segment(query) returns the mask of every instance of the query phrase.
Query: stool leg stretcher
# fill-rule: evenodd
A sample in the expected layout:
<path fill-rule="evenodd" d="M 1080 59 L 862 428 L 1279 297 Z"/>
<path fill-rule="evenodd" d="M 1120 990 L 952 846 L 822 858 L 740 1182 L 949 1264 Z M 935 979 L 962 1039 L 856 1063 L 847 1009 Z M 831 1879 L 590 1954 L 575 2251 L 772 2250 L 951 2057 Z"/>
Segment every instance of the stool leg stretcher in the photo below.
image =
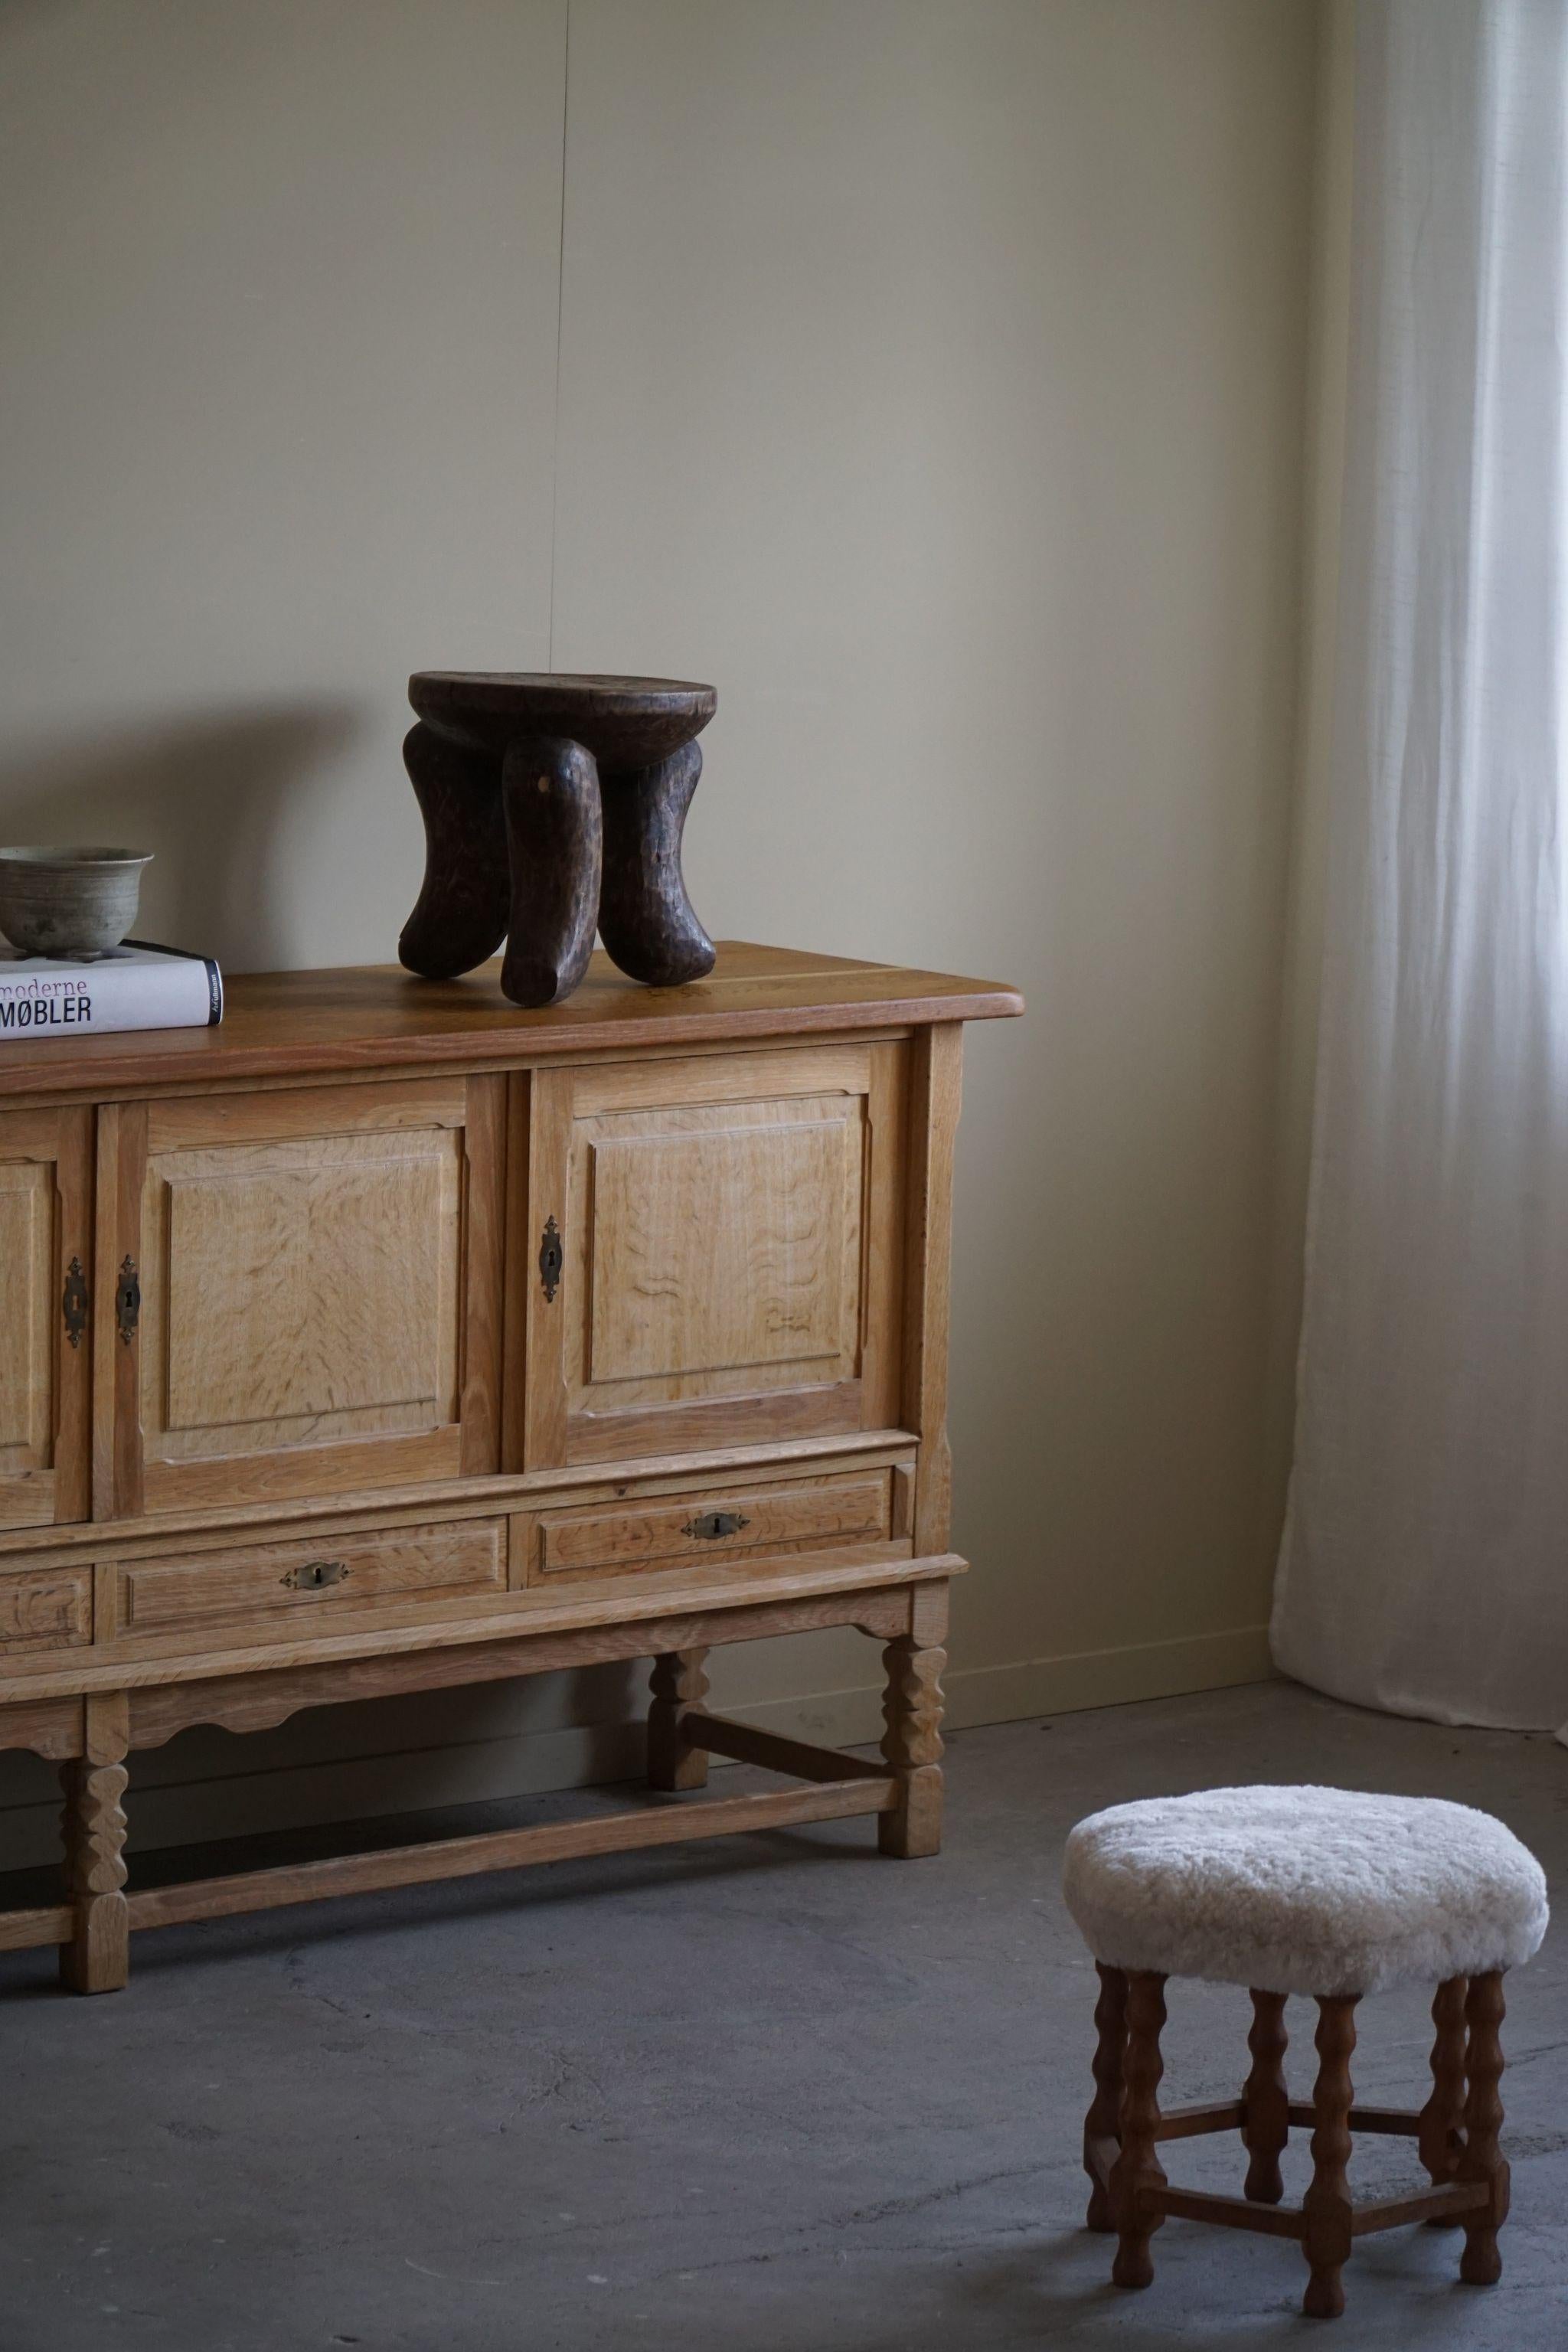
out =
<path fill-rule="evenodd" d="M 1117 1970 L 1097 1961 L 1100 1990 L 1096 2010 L 1095 2095 L 1085 2121 L 1084 2163 L 1091 2186 L 1087 2225 L 1119 2239 L 1112 2280 L 1135 2289 L 1152 2283 L 1151 2240 L 1168 2217 L 1193 2220 L 1300 2242 L 1311 2271 L 1302 2306 L 1310 2316 L 1336 2317 L 1345 2307 L 1341 2274 L 1354 2239 L 1385 2229 L 1421 2222 L 1465 2230 L 1460 2275 L 1468 2284 L 1492 2284 L 1501 2276 L 1497 2238 L 1509 2210 L 1509 2168 L 1500 2153 L 1502 1972 L 1442 1983 L 1433 2002 L 1432 2095 L 1420 2111 L 1356 2105 L 1349 2070 L 1355 2045 L 1356 1996 L 1320 1997 L 1316 2043 L 1320 2067 L 1311 2102 L 1290 2101 L 1283 2076 L 1285 1996 L 1254 1990 L 1253 2067 L 1239 2100 L 1161 2110 L 1158 2099 L 1166 1978 L 1155 1972 Z M 1161 2143 L 1229 2130 L 1238 2131 L 1251 2157 L 1244 2196 L 1188 2189 L 1169 2183 L 1156 2153 Z M 1413 2138 L 1431 2184 L 1405 2194 L 1357 2203 L 1350 2196 L 1346 2168 L 1356 2133 Z M 1279 2161 L 1291 2126 L 1311 2126 L 1314 2176 L 1300 2207 L 1285 2206 Z"/>

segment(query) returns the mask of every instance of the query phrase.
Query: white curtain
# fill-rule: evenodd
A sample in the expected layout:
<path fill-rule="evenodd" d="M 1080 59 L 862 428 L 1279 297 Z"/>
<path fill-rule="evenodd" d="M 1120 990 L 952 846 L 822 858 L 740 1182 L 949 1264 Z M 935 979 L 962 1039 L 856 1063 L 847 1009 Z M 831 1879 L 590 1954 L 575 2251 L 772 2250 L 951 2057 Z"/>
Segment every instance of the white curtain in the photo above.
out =
<path fill-rule="evenodd" d="M 1275 1606 L 1274 1652 L 1285 1672 L 1348 1699 L 1443 1720 L 1560 1729 L 1568 1720 L 1568 0 L 1362 0 L 1357 26 L 1353 293 L 1325 958 L 1295 1465 Z"/>

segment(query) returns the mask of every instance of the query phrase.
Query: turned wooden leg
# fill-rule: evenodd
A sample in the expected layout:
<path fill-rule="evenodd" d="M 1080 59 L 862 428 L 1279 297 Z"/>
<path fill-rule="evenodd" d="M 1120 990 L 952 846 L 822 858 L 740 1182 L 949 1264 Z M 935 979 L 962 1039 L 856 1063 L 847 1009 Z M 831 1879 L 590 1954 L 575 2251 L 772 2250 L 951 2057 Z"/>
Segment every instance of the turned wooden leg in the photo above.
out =
<path fill-rule="evenodd" d="M 1110 2234 L 1116 2228 L 1108 2187 L 1096 2158 L 1097 2146 L 1107 2141 L 1119 2144 L 1128 1987 L 1126 1973 L 1096 1962 L 1100 1989 L 1094 2014 L 1098 2042 L 1091 2067 L 1096 2090 L 1084 2124 L 1084 2166 L 1092 2185 L 1086 2223 L 1091 2231 Z"/>
<path fill-rule="evenodd" d="M 1245 2116 L 1241 2135 L 1251 2158 L 1245 2185 L 1245 2197 L 1257 2203 L 1278 2204 L 1284 2194 L 1279 2158 L 1289 2138 L 1289 2095 L 1283 2063 L 1289 2043 L 1285 2021 L 1286 1996 L 1254 1989 L 1250 1993 L 1254 2014 L 1247 2042 L 1253 2063 L 1243 2092 Z"/>
<path fill-rule="evenodd" d="M 1431 2011 L 1435 2032 L 1430 2062 L 1433 2090 L 1420 2115 L 1417 2140 L 1420 2159 L 1435 2184 L 1443 2184 L 1455 2178 L 1463 2145 L 1461 2131 L 1465 2107 L 1467 1979 L 1458 1977 L 1444 1981 L 1436 1989 Z M 1437 2216 L 1428 2226 L 1447 2229 L 1461 2226 L 1458 2220 Z"/>
<path fill-rule="evenodd" d="M 686 814 L 701 772 L 701 752 L 694 741 L 658 764 L 637 771 L 603 775 L 604 860 L 598 926 L 607 954 L 629 976 L 654 986 L 672 986 L 700 978 L 712 969 L 717 956 L 687 897 L 681 867 L 681 842 Z"/>
<path fill-rule="evenodd" d="M 1148 2193 L 1164 2187 L 1166 2178 L 1155 2150 L 1159 2122 L 1158 2086 L 1163 2072 L 1159 2040 L 1166 2018 L 1163 1974 L 1133 1970 L 1128 1974 L 1120 2152 L 1110 2175 L 1110 2198 L 1120 2242 L 1112 2269 L 1113 2284 L 1128 2290 L 1148 2287 L 1153 2275 L 1149 2242 L 1165 2217 L 1148 2204 Z"/>
<path fill-rule="evenodd" d="M 940 1676 L 946 1663 L 946 1651 L 912 1635 L 900 1637 L 885 1646 L 883 1659 L 887 1680 L 883 1709 L 886 1728 L 880 1751 L 900 1785 L 896 1809 L 879 1816 L 879 1845 L 882 1853 L 900 1859 L 933 1855 L 941 1849 L 942 1790 L 941 1724 L 943 1698 Z"/>
<path fill-rule="evenodd" d="M 700 1706 L 710 1686 L 704 1665 L 708 1651 L 701 1648 L 659 1654 L 655 1660 L 650 1679 L 652 1696 L 647 1717 L 647 1780 L 654 1789 L 669 1791 L 688 1790 L 707 1785 L 709 1771 L 709 1754 L 689 1745 L 684 1735 L 684 1717 L 689 1709 Z"/>
<path fill-rule="evenodd" d="M 1355 1996 L 1320 1998 L 1315 2044 L 1320 2063 L 1314 2093 L 1313 2178 L 1302 2203 L 1305 2216 L 1304 2250 L 1311 2273 L 1302 2305 L 1307 2316 L 1333 2317 L 1343 2313 L 1344 2300 L 1341 2273 L 1352 2248 L 1352 2205 L 1347 2177 L 1352 2142 L 1348 2121 L 1353 2097 L 1350 2063 L 1355 2048 Z"/>
<path fill-rule="evenodd" d="M 1496 2284 L 1502 2272 L 1497 2236 L 1509 2213 L 1510 2169 L 1500 2153 L 1499 2137 L 1504 2117 L 1499 2088 L 1504 2064 L 1500 2034 L 1505 2009 L 1501 1971 L 1494 1971 L 1470 1980 L 1466 2007 L 1468 2039 L 1467 2059 L 1468 2084 L 1464 2114 L 1464 2147 L 1456 2170 L 1460 2180 L 1487 2182 L 1491 2199 L 1481 2219 L 1465 2224 L 1465 2245 L 1460 2265 L 1460 2278 L 1468 2284 Z"/>
<path fill-rule="evenodd" d="M 420 720 L 404 740 L 404 760 L 426 827 L 426 862 L 423 888 L 399 940 L 399 957 L 405 967 L 428 979 L 446 979 L 468 971 L 496 953 L 507 931 L 510 894 L 507 839 L 501 797 L 501 763 L 499 756 L 456 744 Z"/>
<path fill-rule="evenodd" d="M 61 1822 L 67 1887 L 74 1916 L 73 1936 L 60 1948 L 60 1979 L 70 1989 L 83 1994 L 121 1990 L 128 1979 L 129 1920 L 124 1893 L 127 1873 L 122 1856 L 127 1822 L 121 1801 L 127 1785 L 128 1706 L 123 1693 L 86 1698 L 86 1753 L 60 1768 L 66 1801 Z"/>
<path fill-rule="evenodd" d="M 583 746 L 556 737 L 517 740 L 507 751 L 502 774 L 502 795 L 509 850 L 510 890 L 507 950 L 500 980 L 504 994 L 521 1007 L 540 1007 L 563 1000 L 578 985 L 587 968 L 597 922 L 602 866 L 602 822 L 598 772 L 593 757 Z"/>

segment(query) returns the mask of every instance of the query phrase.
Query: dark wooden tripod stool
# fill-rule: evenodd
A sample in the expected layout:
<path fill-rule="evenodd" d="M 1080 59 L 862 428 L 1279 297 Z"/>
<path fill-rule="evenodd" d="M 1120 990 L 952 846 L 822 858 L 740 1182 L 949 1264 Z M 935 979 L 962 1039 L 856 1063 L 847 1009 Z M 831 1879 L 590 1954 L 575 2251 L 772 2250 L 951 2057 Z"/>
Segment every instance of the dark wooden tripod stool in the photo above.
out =
<path fill-rule="evenodd" d="M 584 978 L 597 927 L 610 957 L 632 977 L 655 986 L 676 986 L 711 971 L 716 952 L 687 899 L 679 857 L 686 814 L 702 769 L 696 738 L 717 709 L 713 688 L 681 681 L 595 676 L 425 672 L 411 677 L 408 696 L 419 720 L 405 740 L 404 758 L 426 826 L 426 868 L 422 892 L 398 942 L 402 963 L 428 979 L 452 978 L 488 960 L 507 940 L 500 986 L 513 1003 L 533 1008 L 563 1001 Z"/>
<path fill-rule="evenodd" d="M 1345 2308 L 1341 2274 L 1356 2236 L 1414 2221 L 1464 2228 L 1461 2278 L 1482 2286 L 1501 2277 L 1497 2237 L 1509 2211 L 1510 2169 L 1500 2150 L 1503 1972 L 1538 1948 L 1547 1920 L 1545 1881 L 1536 1861 L 1500 1822 L 1460 1805 L 1328 1790 L 1263 1788 L 1216 1790 L 1117 1807 L 1080 1823 L 1069 1838 L 1063 1881 L 1068 1906 L 1097 1957 L 1095 2095 L 1085 2121 L 1084 2162 L 1091 2182 L 1088 2226 L 1119 2237 L 1112 2281 L 1129 2289 L 1152 2284 L 1151 2238 L 1172 2216 L 1298 2240 L 1310 2269 L 1303 2306 L 1309 2316 L 1335 2317 Z M 1238 2099 L 1161 2112 L 1165 1982 L 1174 1974 L 1241 1984 L 1252 1990 L 1251 2068 Z M 1419 2112 L 1356 2105 L 1350 2074 L 1360 1995 L 1420 1978 L 1436 1983 L 1431 2093 Z M 1251 2159 L 1241 2198 L 1172 2187 L 1157 2156 L 1163 2141 L 1237 2129 Z M 1355 2203 L 1347 2175 L 1354 2133 L 1411 2136 L 1431 2185 L 1402 2196 Z M 1318 2073 L 1310 2103 L 1291 2101 L 1285 2075 L 1287 1995 L 1316 1999 Z M 1292 2125 L 1311 2126 L 1312 2179 L 1300 2208 L 1285 2208 L 1279 2160 Z"/>

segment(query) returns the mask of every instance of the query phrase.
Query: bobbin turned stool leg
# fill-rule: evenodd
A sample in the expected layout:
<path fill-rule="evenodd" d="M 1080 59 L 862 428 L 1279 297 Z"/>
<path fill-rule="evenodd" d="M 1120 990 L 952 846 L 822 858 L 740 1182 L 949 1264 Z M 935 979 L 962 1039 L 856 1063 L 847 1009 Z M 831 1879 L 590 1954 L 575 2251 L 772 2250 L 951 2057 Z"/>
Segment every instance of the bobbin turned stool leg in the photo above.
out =
<path fill-rule="evenodd" d="M 1458 1976 L 1440 1983 L 1435 1995 L 1431 2011 L 1435 2032 L 1430 2064 L 1433 2088 L 1419 2119 L 1418 2147 L 1419 2158 L 1435 2184 L 1455 2179 L 1463 2147 L 1462 2127 L 1465 2107 L 1467 1979 Z M 1449 2229 L 1460 2226 L 1458 2217 L 1436 2216 L 1426 2226 Z"/>
<path fill-rule="evenodd" d="M 1244 2119 L 1241 2135 L 1251 2158 L 1243 2193 L 1251 2201 L 1277 2205 L 1283 2197 L 1283 2181 L 1279 2160 L 1289 2138 L 1289 2093 L 1282 2064 L 1289 2043 L 1284 2021 L 1286 1996 L 1253 1989 L 1250 1994 L 1255 2018 L 1247 2039 L 1253 2064 L 1243 2092 Z"/>
<path fill-rule="evenodd" d="M 1095 1962 L 1100 1988 L 1094 2014 L 1098 2042 L 1091 2067 L 1096 2090 L 1084 2123 L 1084 2168 L 1092 2184 L 1086 2225 L 1097 2233 L 1113 2233 L 1116 2227 L 1108 2186 L 1107 2147 L 1119 2148 L 1128 1989 L 1125 1972 Z"/>
<path fill-rule="evenodd" d="M 1160 2125 L 1158 2087 L 1163 2071 L 1159 2041 L 1166 2017 L 1163 1974 L 1131 1970 L 1128 1980 L 1120 2152 L 1110 2177 L 1110 2196 L 1120 2242 L 1111 2273 L 1115 2285 L 1131 2290 L 1148 2287 L 1153 2275 L 1149 2242 L 1165 2217 L 1150 2200 L 1150 2194 L 1166 2187 L 1166 2177 L 1155 2151 Z"/>
<path fill-rule="evenodd" d="M 1470 1979 L 1466 2007 L 1468 2039 L 1467 2063 L 1468 2087 L 1465 2111 L 1465 2142 L 1457 2170 L 1460 2181 L 1486 2183 L 1489 2191 L 1489 2203 L 1481 2219 L 1466 2224 L 1460 2277 L 1467 2284 L 1496 2284 L 1502 2273 L 1497 2234 L 1507 2218 L 1510 2205 L 1510 2168 L 1499 2150 L 1499 2136 L 1504 2116 L 1498 2088 L 1504 2067 L 1500 2034 L 1505 2010 L 1501 1970 Z"/>
<path fill-rule="evenodd" d="M 1303 2201 L 1305 2222 L 1302 2245 L 1312 2273 L 1302 2302 L 1307 2316 L 1340 2316 L 1345 2305 L 1341 2273 L 1352 2249 L 1352 2210 L 1348 2184 L 1348 2165 L 1352 2147 L 1349 2120 L 1354 2095 L 1349 2064 L 1354 2051 L 1356 1996 L 1319 1998 L 1320 2019 L 1315 2039 L 1320 2063 L 1313 2098 L 1314 2129 L 1310 2145 L 1315 2172 Z"/>

